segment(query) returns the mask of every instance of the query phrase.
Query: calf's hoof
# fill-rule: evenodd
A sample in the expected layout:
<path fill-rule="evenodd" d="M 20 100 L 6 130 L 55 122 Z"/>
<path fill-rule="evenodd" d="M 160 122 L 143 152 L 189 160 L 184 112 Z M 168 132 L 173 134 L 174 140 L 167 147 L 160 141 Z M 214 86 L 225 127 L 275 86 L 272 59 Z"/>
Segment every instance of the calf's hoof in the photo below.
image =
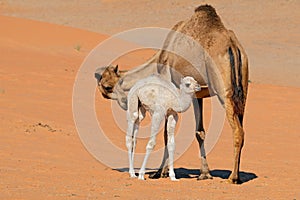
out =
<path fill-rule="evenodd" d="M 139 174 L 138 179 L 141 180 L 145 180 L 144 175 L 145 174 Z"/>
<path fill-rule="evenodd" d="M 180 180 L 176 178 L 175 174 L 171 174 L 173 175 L 169 175 L 171 181 L 178 181 Z"/>
<path fill-rule="evenodd" d="M 136 178 L 138 177 L 134 174 L 136 173 L 130 173 L 130 178 Z"/>

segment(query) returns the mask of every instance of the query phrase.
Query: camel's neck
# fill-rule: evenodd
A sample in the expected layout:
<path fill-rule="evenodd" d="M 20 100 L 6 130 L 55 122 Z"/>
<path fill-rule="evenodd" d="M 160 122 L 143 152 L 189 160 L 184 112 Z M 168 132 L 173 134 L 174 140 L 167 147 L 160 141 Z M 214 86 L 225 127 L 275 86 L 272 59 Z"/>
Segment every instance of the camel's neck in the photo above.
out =
<path fill-rule="evenodd" d="M 120 70 L 119 72 L 120 78 L 123 78 L 126 74 L 127 72 L 128 74 L 128 70 Z"/>
<path fill-rule="evenodd" d="M 150 75 L 156 72 L 156 56 L 159 54 L 155 54 L 149 61 L 142 65 L 132 70 L 126 71 L 120 71 L 120 78 L 116 85 L 114 87 L 114 95 L 118 102 L 121 107 L 125 110 L 127 110 L 127 96 L 125 92 L 129 91 L 137 81 Z"/>
<path fill-rule="evenodd" d="M 122 90 L 126 91 L 130 90 L 130 89 L 137 81 L 150 75 L 157 72 L 156 66 L 158 65 L 156 63 L 157 55 L 156 53 L 150 60 L 140 66 L 136 68 L 123 73 L 121 76 L 121 80 L 119 82 L 120 85 L 119 85 Z"/>
<path fill-rule="evenodd" d="M 192 101 L 192 95 L 190 94 L 185 93 L 184 91 L 180 90 L 179 95 L 179 99 L 176 101 L 178 102 L 176 107 L 172 109 L 174 109 L 177 112 L 182 113 L 180 112 L 184 112 L 189 108 Z"/>

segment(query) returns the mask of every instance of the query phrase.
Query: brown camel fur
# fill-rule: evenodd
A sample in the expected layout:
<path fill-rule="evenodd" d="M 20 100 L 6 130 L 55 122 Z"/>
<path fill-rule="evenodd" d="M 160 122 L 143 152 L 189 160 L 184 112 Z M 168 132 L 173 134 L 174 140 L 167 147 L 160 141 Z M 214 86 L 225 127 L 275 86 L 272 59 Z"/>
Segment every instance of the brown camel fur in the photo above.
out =
<path fill-rule="evenodd" d="M 232 183 L 239 183 L 239 171 L 241 152 L 244 142 L 243 119 L 248 87 L 248 60 L 245 52 L 235 35 L 232 31 L 225 28 L 220 18 L 213 7 L 209 5 L 200 5 L 195 11 L 189 20 L 178 22 L 167 37 L 164 44 L 164 48 L 158 52 L 145 64 L 135 69 L 125 72 L 119 71 L 117 67 L 111 66 L 98 69 L 95 74 L 98 81 L 98 88 L 104 97 L 117 100 L 123 109 L 127 109 L 126 98 L 125 92 L 129 90 L 134 84 L 137 81 L 148 76 L 153 73 L 157 73 L 161 74 L 178 86 L 182 76 L 192 76 L 202 86 L 202 90 L 196 94 L 198 98 L 193 100 L 196 123 L 196 137 L 199 144 L 202 164 L 201 169 L 201 173 L 198 179 L 206 179 L 211 177 L 206 159 L 206 155 L 204 147 L 205 132 L 203 126 L 203 118 L 202 114 L 203 102 L 202 98 L 217 95 L 221 103 L 225 109 L 227 118 L 233 132 L 234 158 L 234 163 L 233 170 L 228 180 Z M 181 33 L 190 37 L 205 49 L 198 52 L 201 57 L 196 59 L 198 63 L 193 65 L 182 57 L 173 52 L 182 51 L 193 54 L 195 44 L 189 43 L 183 40 L 181 36 L 173 33 L 175 31 Z M 165 165 L 167 156 L 165 156 L 159 171 L 156 175 L 164 174 L 166 169 Z"/>

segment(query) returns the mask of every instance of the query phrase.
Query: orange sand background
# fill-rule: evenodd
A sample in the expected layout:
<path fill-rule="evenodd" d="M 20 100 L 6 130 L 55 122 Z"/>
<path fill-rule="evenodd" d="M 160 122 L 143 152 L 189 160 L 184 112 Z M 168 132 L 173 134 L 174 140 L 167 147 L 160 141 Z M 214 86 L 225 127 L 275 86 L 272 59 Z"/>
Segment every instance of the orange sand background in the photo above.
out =
<path fill-rule="evenodd" d="M 77 134 L 72 115 L 72 90 L 77 71 L 84 59 L 95 46 L 110 35 L 131 28 L 145 26 L 171 27 L 174 23 L 189 16 L 200 1 L 133 1 L 129 0 L 121 1 L 112 0 L 98 1 L 59 1 L 15 0 L 13 1 L 0 1 L 0 106 L 0 199 L 142 199 L 298 199 L 300 183 L 299 178 L 299 142 L 300 56 L 300 12 L 300 3 L 296 1 L 237 1 L 225 2 L 216 0 L 203 2 L 208 2 L 215 6 L 227 27 L 234 30 L 247 52 L 250 60 L 250 86 L 245 119 L 246 140 L 242 155 L 241 170 L 244 176 L 258 176 L 240 185 L 231 185 L 226 183 L 225 179 L 232 167 L 232 139 L 230 127 L 226 122 L 221 136 L 216 146 L 207 157 L 214 176 L 214 180 L 196 181 L 195 175 L 200 164 L 197 145 L 195 141 L 175 164 L 178 175 L 191 173 L 191 177 L 182 176 L 179 182 L 172 182 L 168 179 L 163 179 L 140 181 L 130 179 L 126 173 L 113 170 L 97 161 L 86 151 Z M 141 52 L 118 61 L 121 68 L 126 68 L 146 60 L 151 52 Z M 109 114 L 111 103 L 96 93 L 96 106 L 99 120 L 102 110 Z M 106 118 L 106 126 L 114 133 L 113 140 L 119 145 L 124 147 L 124 139 L 122 133 Z M 209 100 L 205 100 L 205 123 L 209 123 Z M 157 139 L 162 142 L 160 135 Z"/>

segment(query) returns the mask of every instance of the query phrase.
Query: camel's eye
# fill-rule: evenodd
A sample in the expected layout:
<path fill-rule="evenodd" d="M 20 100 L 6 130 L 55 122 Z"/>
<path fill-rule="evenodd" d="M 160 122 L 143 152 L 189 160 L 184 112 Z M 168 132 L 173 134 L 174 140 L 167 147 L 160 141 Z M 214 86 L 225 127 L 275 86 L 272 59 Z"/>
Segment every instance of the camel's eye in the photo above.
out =
<path fill-rule="evenodd" d="M 187 87 L 190 87 L 191 83 L 185 83 L 186 88 Z"/>
<path fill-rule="evenodd" d="M 104 89 L 109 92 L 112 92 L 113 88 L 114 87 L 108 86 L 105 87 L 103 86 Z"/>

